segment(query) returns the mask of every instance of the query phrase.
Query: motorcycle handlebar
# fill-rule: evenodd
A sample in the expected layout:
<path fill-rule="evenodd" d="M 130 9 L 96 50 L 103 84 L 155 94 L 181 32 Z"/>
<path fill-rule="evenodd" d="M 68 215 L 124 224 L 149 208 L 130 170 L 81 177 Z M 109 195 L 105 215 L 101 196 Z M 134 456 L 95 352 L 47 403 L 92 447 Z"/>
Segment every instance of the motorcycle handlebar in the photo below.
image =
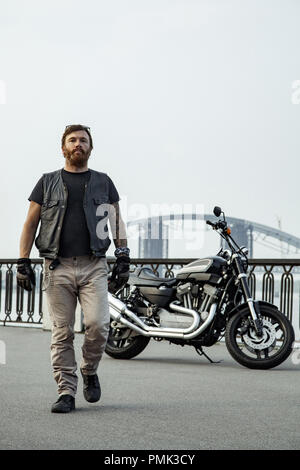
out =
<path fill-rule="evenodd" d="M 212 221 L 207 220 L 206 223 L 211 226 L 215 229 L 221 229 L 223 230 L 227 228 L 227 223 L 224 221 L 219 221 L 216 223 L 210 222 Z"/>

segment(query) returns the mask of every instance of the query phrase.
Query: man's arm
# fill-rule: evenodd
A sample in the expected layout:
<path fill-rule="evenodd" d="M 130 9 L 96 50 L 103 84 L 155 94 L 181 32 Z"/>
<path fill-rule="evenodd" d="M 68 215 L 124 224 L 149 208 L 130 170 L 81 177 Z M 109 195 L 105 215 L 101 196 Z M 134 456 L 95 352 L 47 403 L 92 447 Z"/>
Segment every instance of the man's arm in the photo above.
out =
<path fill-rule="evenodd" d="M 112 210 L 109 211 L 109 220 L 113 238 L 114 242 L 116 248 L 127 247 L 127 240 L 126 229 L 124 221 L 122 219 L 119 204 L 120 203 L 116 202 L 112 204 Z"/>
<path fill-rule="evenodd" d="M 116 257 L 116 261 L 109 281 L 109 285 L 108 289 L 110 293 L 114 294 L 125 286 L 129 278 L 130 262 L 130 251 L 127 245 L 126 227 L 122 219 L 118 202 L 110 204 L 110 209 L 108 212 L 110 225 L 114 242 L 116 249 L 114 253 Z"/>
<path fill-rule="evenodd" d="M 32 247 L 37 229 L 40 219 L 41 205 L 31 200 L 26 220 L 24 224 L 20 240 L 20 258 L 29 258 Z"/>

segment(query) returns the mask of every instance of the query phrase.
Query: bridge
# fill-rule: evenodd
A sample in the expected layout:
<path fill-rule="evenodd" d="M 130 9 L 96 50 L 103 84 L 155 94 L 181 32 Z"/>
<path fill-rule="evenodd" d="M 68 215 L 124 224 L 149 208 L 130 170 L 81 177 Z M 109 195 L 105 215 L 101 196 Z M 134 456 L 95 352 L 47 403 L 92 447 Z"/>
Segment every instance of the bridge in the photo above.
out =
<path fill-rule="evenodd" d="M 206 220 L 217 220 L 213 214 L 203 214 L 190 213 L 186 214 L 175 214 L 161 215 L 130 221 L 126 224 L 128 228 L 136 227 L 138 231 L 139 235 L 138 258 L 169 258 L 169 233 L 172 228 L 173 223 L 181 223 L 183 227 L 186 221 L 203 221 L 203 229 L 208 229 L 205 223 Z M 282 255 L 287 254 L 298 254 L 300 250 L 300 238 L 288 233 L 272 227 L 247 220 L 233 217 L 225 217 L 232 231 L 232 235 L 236 242 L 241 246 L 245 246 L 249 249 L 249 258 L 254 258 L 254 242 L 271 248 Z"/>

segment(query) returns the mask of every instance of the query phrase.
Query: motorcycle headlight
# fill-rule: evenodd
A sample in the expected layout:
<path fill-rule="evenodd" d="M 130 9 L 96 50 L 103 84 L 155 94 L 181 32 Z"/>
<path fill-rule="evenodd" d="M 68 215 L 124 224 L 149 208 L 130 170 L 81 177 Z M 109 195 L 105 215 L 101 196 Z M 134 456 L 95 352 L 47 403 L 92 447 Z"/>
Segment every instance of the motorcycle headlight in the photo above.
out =
<path fill-rule="evenodd" d="M 247 256 L 249 252 L 248 248 L 244 246 L 242 246 L 240 250 L 241 252 Z"/>

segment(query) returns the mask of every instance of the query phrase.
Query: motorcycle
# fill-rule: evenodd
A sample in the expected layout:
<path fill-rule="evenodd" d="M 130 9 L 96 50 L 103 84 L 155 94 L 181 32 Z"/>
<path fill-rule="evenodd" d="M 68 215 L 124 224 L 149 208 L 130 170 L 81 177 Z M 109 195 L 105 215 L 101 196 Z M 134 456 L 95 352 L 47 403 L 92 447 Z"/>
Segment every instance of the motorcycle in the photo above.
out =
<path fill-rule="evenodd" d="M 149 267 L 138 267 L 130 276 L 126 286 L 113 293 L 109 291 L 110 328 L 106 351 L 109 356 L 119 359 L 129 359 L 135 357 L 145 349 L 151 338 L 158 341 L 165 340 L 182 346 L 186 345 L 193 346 L 198 354 L 203 355 L 213 363 L 202 347 L 210 347 L 225 336 L 225 344 L 230 354 L 239 364 L 252 369 L 269 369 L 277 366 L 287 359 L 292 351 L 294 339 L 294 330 L 288 318 L 269 302 L 252 299 L 247 278 L 248 260 L 246 247 L 239 247 L 231 235 L 224 213 L 221 208 L 216 206 L 213 210 L 218 222 L 206 221 L 227 243 L 228 249 L 221 248 L 217 255 L 199 259 L 186 265 L 179 270 L 174 278 L 159 277 Z"/>

